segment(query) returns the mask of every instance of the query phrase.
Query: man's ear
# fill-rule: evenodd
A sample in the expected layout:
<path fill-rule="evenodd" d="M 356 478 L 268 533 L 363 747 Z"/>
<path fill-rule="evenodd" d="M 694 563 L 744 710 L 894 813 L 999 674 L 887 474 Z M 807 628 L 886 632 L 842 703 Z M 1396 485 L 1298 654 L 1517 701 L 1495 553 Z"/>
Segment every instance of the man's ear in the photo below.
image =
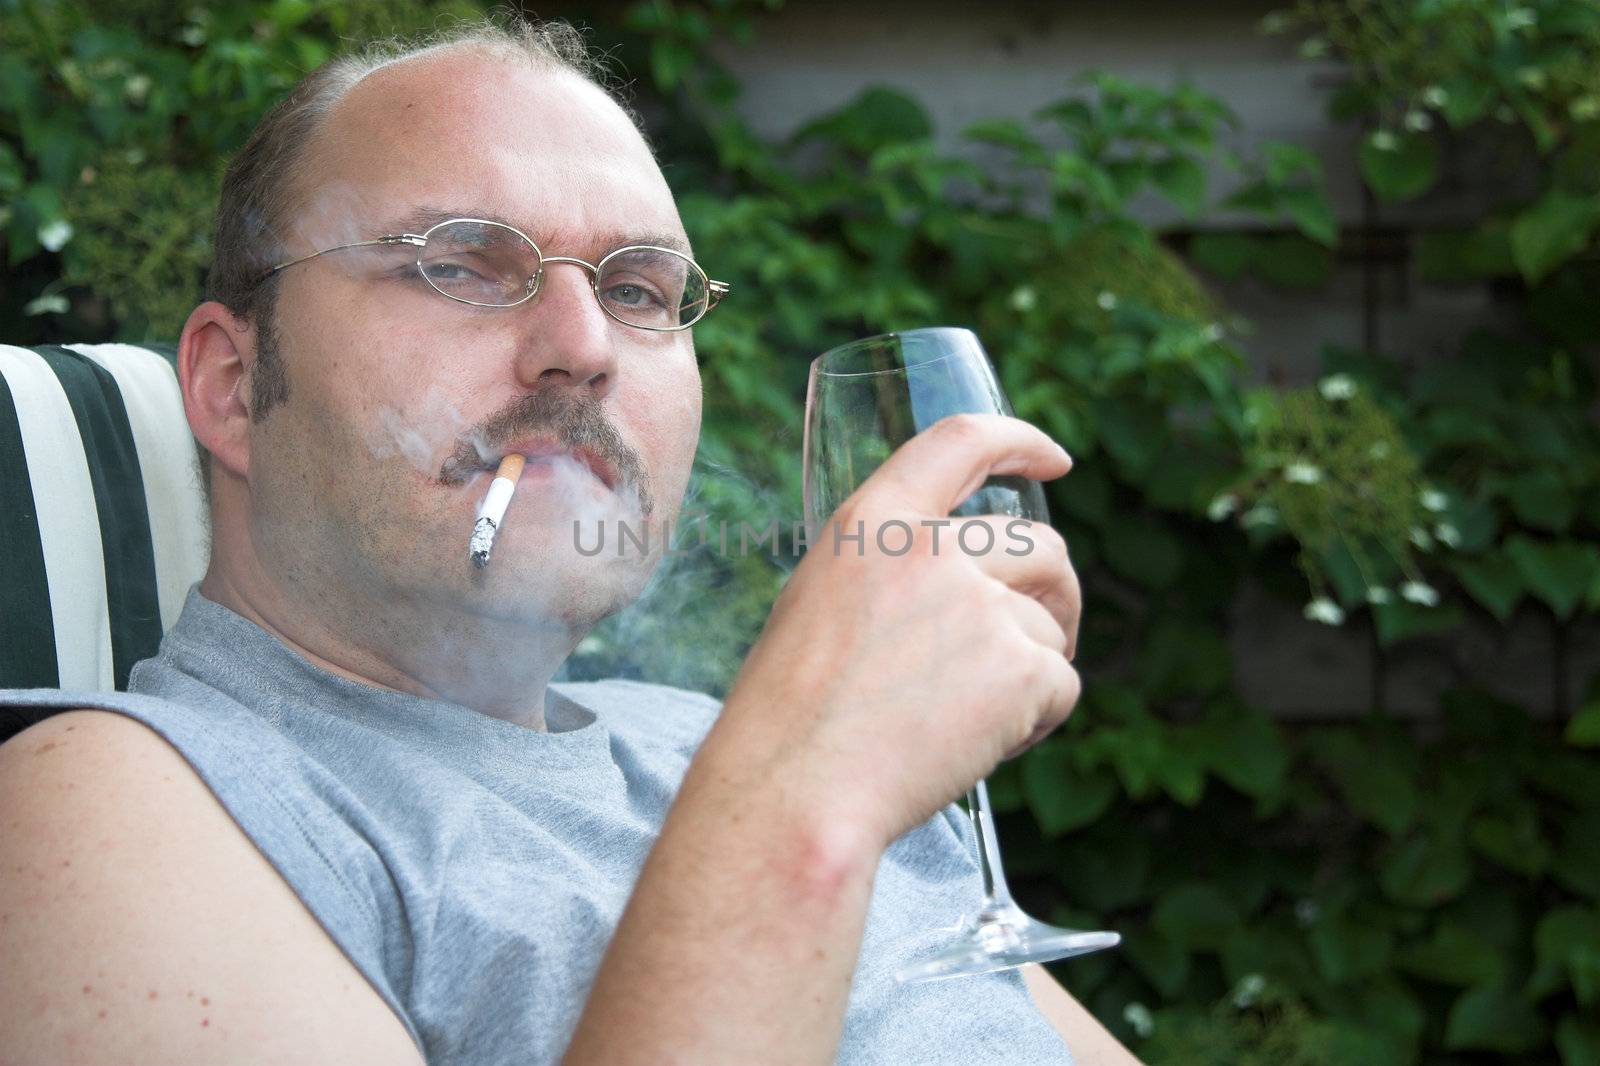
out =
<path fill-rule="evenodd" d="M 180 336 L 178 351 L 178 373 L 186 416 L 196 440 L 212 455 L 212 462 L 241 478 L 249 477 L 249 370 L 256 358 L 256 327 L 215 300 L 197 306 L 189 317 Z"/>

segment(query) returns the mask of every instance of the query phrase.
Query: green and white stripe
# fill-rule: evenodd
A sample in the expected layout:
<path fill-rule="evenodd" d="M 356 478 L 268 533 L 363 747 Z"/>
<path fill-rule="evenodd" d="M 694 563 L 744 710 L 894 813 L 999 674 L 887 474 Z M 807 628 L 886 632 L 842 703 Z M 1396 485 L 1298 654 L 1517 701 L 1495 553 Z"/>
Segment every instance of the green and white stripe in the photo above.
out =
<path fill-rule="evenodd" d="M 160 354 L 126 345 L 27 348 L 0 346 L 0 624 L 0 687 L 52 686 L 100 690 L 124 687 L 132 663 L 153 653 L 165 628 L 174 620 L 187 587 L 204 572 L 206 535 L 194 453 L 173 368 Z"/>

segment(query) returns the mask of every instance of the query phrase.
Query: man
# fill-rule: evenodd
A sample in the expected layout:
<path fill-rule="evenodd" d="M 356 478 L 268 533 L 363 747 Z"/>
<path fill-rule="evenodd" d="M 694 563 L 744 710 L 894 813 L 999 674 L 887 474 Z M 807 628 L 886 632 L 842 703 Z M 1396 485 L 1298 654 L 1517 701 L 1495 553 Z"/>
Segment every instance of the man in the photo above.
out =
<path fill-rule="evenodd" d="M 672 524 L 699 436 L 700 383 L 688 330 L 638 328 L 650 278 L 592 268 L 620 246 L 647 246 L 694 278 L 673 198 L 634 123 L 585 73 L 570 30 L 471 31 L 442 46 L 342 61 L 315 73 L 265 120 L 229 171 L 220 208 L 213 299 L 195 310 L 180 337 L 180 375 L 190 427 L 209 455 L 213 560 L 159 656 L 136 669 L 128 694 L 0 693 L 4 700 L 68 707 L 0 748 L 0 1063 L 767 1063 L 1068 1062 L 1132 1061 L 1042 970 L 900 987 L 892 967 L 974 903 L 977 874 L 946 805 L 1000 760 L 1058 725 L 1076 701 L 1077 586 L 1059 536 L 1036 527 L 1028 556 L 813 551 L 797 569 L 724 704 L 653 685 L 549 683 L 587 628 L 637 594 L 660 549 L 633 560 L 574 554 L 568 534 L 574 513 Z M 1066 454 L 1030 426 L 997 418 L 950 420 L 902 448 L 841 510 L 845 523 L 942 517 L 991 472 L 1052 479 L 1068 469 Z M 466 537 L 495 464 L 507 453 L 530 457 L 488 569 L 466 564 Z M 518 255 L 523 234 L 538 245 L 526 277 L 483 269 L 491 254 Z"/>

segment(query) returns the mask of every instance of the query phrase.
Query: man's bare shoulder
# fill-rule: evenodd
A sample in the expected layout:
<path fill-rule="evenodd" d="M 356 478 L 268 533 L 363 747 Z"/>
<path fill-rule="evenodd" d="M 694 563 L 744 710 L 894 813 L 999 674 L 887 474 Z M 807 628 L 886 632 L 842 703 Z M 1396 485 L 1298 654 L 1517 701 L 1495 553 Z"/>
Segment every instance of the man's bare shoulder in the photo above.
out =
<path fill-rule="evenodd" d="M 113 711 L 77 710 L 53 715 L 0 746 L 0 959 L 0 1062 L 130 1063 L 139 1061 L 421 1063 L 422 1059 L 404 1026 L 334 943 L 177 750 L 144 724 Z"/>

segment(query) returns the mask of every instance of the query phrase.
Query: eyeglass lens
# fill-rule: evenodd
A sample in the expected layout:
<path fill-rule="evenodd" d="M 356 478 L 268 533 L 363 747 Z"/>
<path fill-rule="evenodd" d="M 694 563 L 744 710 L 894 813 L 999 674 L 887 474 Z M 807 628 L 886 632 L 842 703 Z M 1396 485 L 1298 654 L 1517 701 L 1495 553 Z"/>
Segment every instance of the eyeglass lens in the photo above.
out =
<path fill-rule="evenodd" d="M 489 222 L 457 221 L 432 229 L 419 253 L 418 262 L 426 280 L 442 294 L 468 303 L 491 306 L 510 306 L 521 302 L 531 294 L 541 263 L 536 246 L 514 230 Z M 707 311 L 709 293 L 706 277 L 690 259 L 671 250 L 630 246 L 608 254 L 600 263 L 594 286 L 603 309 L 621 322 L 646 328 L 669 329 L 693 323 Z"/>

